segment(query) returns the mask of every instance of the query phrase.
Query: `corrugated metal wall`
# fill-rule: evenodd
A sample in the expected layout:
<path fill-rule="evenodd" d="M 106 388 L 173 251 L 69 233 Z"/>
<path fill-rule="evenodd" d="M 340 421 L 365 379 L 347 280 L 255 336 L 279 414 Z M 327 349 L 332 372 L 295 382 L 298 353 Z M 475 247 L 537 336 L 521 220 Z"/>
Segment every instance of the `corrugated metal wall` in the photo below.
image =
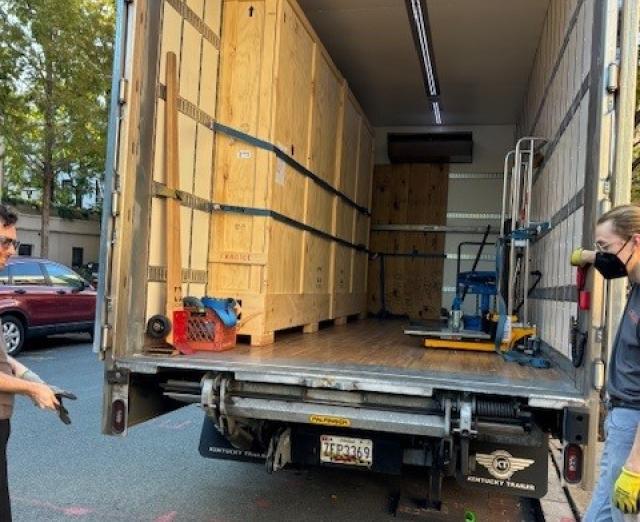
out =
<path fill-rule="evenodd" d="M 523 113 L 518 124 L 518 136 L 541 136 L 549 140 L 543 150 L 544 160 L 534 177 L 532 200 L 532 219 L 536 221 L 550 221 L 553 229 L 532 246 L 532 270 L 541 270 L 543 277 L 531 303 L 532 319 L 537 323 L 542 340 L 564 355 L 570 357 L 569 334 L 571 317 L 576 315 L 575 269 L 570 268 L 568 260 L 571 250 L 582 243 L 584 194 L 589 96 L 588 91 L 591 62 L 594 0 L 552 0 L 549 6 L 524 102 Z"/>

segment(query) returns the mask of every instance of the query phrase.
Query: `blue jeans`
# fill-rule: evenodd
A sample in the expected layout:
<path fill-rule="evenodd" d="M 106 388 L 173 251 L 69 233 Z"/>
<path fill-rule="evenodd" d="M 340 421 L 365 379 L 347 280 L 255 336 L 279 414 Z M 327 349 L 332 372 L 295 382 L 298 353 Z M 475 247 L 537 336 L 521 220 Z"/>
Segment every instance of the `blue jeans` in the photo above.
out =
<path fill-rule="evenodd" d="M 632 520 L 637 520 L 636 515 L 625 515 L 613 505 L 611 501 L 613 488 L 621 470 L 629 455 L 633 444 L 640 419 L 640 410 L 614 407 L 608 414 L 605 423 L 605 443 L 600 465 L 600 475 L 588 509 L 583 520 L 585 522 L 620 522 Z"/>

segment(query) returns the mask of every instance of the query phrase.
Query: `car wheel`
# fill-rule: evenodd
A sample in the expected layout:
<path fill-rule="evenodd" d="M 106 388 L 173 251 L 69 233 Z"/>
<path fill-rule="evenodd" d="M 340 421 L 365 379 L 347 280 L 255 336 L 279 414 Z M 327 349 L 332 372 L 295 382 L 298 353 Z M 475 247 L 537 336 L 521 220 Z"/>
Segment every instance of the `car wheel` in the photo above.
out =
<path fill-rule="evenodd" d="M 23 349 L 25 338 L 25 330 L 23 322 L 18 317 L 11 315 L 4 315 L 1 319 L 4 338 L 6 346 L 7 354 L 13 356 L 19 353 Z"/>

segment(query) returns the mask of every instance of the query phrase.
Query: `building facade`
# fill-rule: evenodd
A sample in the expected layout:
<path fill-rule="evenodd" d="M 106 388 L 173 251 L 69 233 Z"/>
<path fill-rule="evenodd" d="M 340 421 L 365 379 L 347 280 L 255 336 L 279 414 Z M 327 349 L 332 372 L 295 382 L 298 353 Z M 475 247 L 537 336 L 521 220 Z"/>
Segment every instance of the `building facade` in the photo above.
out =
<path fill-rule="evenodd" d="M 50 221 L 49 253 L 48 258 L 74 268 L 93 262 L 97 262 L 99 256 L 100 222 L 98 215 L 93 215 L 87 218 L 77 219 L 70 219 L 51 216 Z M 18 236 L 21 243 L 19 254 L 40 257 L 41 253 L 41 218 L 39 214 L 18 209 L 19 219 L 17 224 Z"/>

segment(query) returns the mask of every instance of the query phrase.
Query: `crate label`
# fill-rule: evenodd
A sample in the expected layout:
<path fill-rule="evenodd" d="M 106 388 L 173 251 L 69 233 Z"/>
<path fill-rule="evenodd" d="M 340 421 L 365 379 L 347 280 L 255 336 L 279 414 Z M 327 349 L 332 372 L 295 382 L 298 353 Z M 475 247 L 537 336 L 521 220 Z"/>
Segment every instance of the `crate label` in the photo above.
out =
<path fill-rule="evenodd" d="M 251 159 L 252 155 L 251 151 L 249 150 L 239 150 L 237 153 L 238 160 L 239 159 Z"/>
<path fill-rule="evenodd" d="M 278 158 L 276 163 L 275 182 L 280 185 L 283 186 L 285 182 L 285 162 L 280 158 Z"/>

